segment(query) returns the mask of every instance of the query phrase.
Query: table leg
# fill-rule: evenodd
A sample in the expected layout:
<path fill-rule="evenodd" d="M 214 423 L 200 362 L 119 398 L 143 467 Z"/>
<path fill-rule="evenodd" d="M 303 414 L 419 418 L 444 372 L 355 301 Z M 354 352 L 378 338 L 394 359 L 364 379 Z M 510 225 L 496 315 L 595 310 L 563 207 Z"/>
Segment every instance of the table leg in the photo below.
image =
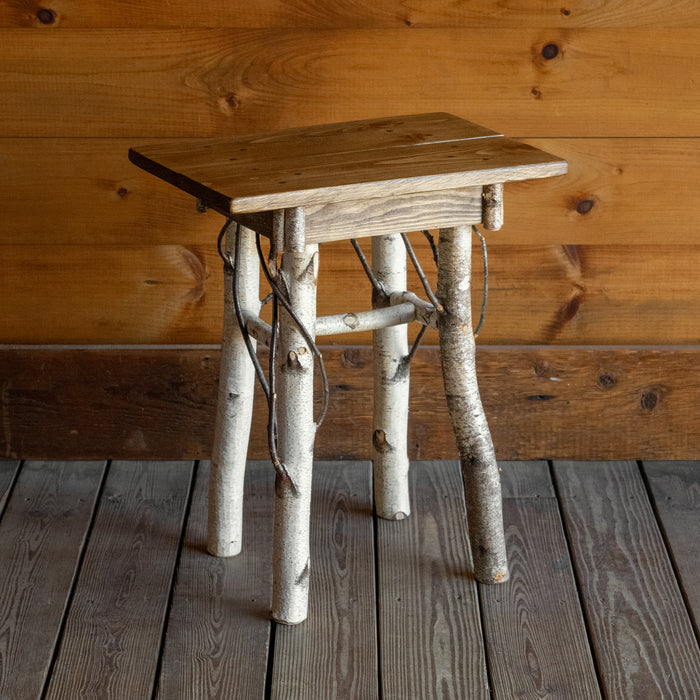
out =
<path fill-rule="evenodd" d="M 280 308 L 280 331 L 277 368 L 279 399 L 279 454 L 292 482 L 277 477 L 275 494 L 272 616 L 275 620 L 287 624 L 297 624 L 307 618 L 310 562 L 310 512 L 314 439 L 316 427 L 314 421 L 313 392 L 314 360 L 311 349 L 286 311 Z M 318 245 L 293 245 L 294 238 L 303 241 L 303 212 L 299 210 L 285 210 L 285 247 L 282 258 L 281 273 L 292 307 L 313 338 L 315 325 L 318 264 Z"/>
<path fill-rule="evenodd" d="M 410 515 L 410 506 L 408 482 L 409 461 L 407 451 L 407 434 L 409 399 L 409 378 L 407 324 L 377 330 L 373 331 L 374 387 L 373 448 L 375 501 L 377 514 L 384 519 L 400 520 Z M 406 249 L 399 233 L 372 238 L 372 270 L 377 280 L 388 294 L 406 289 Z M 387 303 L 374 291 L 373 296 L 373 307 L 377 308 Z"/>
<path fill-rule="evenodd" d="M 253 365 L 250 359 L 236 319 L 233 300 L 233 270 L 227 265 L 224 272 L 224 315 L 218 400 L 209 490 L 208 534 L 207 549 L 214 556 L 234 556 L 242 550 L 242 522 L 243 484 L 252 414 L 255 376 Z M 242 308 L 256 315 L 259 311 L 259 267 L 254 231 L 241 227 L 239 292 Z M 233 261 L 236 225 L 232 223 L 226 231 L 225 251 Z"/>
<path fill-rule="evenodd" d="M 507 580 L 508 574 L 503 526 L 500 478 L 490 433 L 479 395 L 475 363 L 475 342 L 473 334 L 470 293 L 471 257 L 471 229 L 466 227 L 440 229 L 438 255 L 438 278 L 437 295 L 445 309 L 438 322 L 443 377 L 448 407 L 458 447 L 466 496 L 470 539 L 476 579 L 483 583 L 497 583 Z"/>

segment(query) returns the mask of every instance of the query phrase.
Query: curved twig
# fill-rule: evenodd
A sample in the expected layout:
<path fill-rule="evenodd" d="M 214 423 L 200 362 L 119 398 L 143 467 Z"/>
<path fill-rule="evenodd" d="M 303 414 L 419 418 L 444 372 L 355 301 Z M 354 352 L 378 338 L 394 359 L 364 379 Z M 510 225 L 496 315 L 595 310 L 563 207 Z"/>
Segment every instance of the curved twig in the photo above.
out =
<path fill-rule="evenodd" d="M 406 234 L 404 233 L 400 233 L 410 259 L 429 299 L 438 312 L 442 313 L 444 309 L 442 305 L 434 294 L 429 282 L 416 256 L 412 246 Z"/>
<path fill-rule="evenodd" d="M 484 275 L 482 302 L 479 321 L 476 329 L 473 336 L 478 337 L 484 323 L 488 298 L 489 282 L 489 272 L 487 250 L 485 237 L 480 233 L 476 226 L 472 226 L 473 233 L 477 235 L 481 243 L 484 272 Z"/>
<path fill-rule="evenodd" d="M 305 326 L 292 307 L 286 296 L 281 290 L 275 279 L 272 276 L 265 260 L 260 241 L 260 235 L 256 233 L 256 244 L 263 272 L 275 296 L 285 309 L 290 316 L 308 345 L 318 364 L 322 382 L 323 394 L 323 398 L 320 412 L 316 421 L 316 428 L 320 427 L 327 412 L 330 394 L 328 380 L 322 356 L 313 338 Z"/>
<path fill-rule="evenodd" d="M 371 284 L 373 288 L 380 298 L 384 298 L 388 295 L 382 284 L 378 281 L 371 268 L 357 240 L 353 238 L 350 241 Z"/>

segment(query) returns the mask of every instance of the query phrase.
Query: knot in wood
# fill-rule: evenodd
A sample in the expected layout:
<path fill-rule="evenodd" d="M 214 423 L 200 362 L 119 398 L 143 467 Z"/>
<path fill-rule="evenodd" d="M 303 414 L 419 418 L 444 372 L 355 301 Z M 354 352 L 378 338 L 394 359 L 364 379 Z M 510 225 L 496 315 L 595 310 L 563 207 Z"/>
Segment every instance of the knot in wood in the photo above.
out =
<path fill-rule="evenodd" d="M 651 391 L 647 391 L 642 394 L 640 401 L 642 409 L 650 412 L 654 410 L 658 402 L 658 396 L 655 392 Z"/>
<path fill-rule="evenodd" d="M 373 434 L 373 445 L 377 452 L 383 454 L 390 453 L 394 451 L 393 447 L 387 440 L 385 431 L 380 429 L 376 429 Z"/>
<path fill-rule="evenodd" d="M 303 370 L 302 366 L 299 360 L 298 354 L 294 351 L 290 351 L 287 356 L 286 365 L 287 368 L 293 370 Z"/>
<path fill-rule="evenodd" d="M 555 43 L 550 43 L 545 45 L 542 49 L 541 53 L 542 57 L 546 60 L 551 60 L 555 58 L 559 53 L 559 46 Z"/>
<path fill-rule="evenodd" d="M 36 14 L 36 16 L 39 22 L 44 25 L 49 25 L 54 23 L 56 19 L 56 15 L 54 11 L 48 8 L 39 8 Z"/>

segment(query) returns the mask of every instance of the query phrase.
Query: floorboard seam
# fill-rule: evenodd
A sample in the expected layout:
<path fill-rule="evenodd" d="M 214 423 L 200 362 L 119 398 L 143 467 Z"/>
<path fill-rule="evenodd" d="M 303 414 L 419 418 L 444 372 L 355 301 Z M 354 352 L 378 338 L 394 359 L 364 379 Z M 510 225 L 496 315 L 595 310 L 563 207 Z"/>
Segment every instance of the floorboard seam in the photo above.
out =
<path fill-rule="evenodd" d="M 270 628 L 268 650 L 268 654 L 264 693 L 264 700 L 270 700 L 272 694 L 273 684 L 274 659 L 275 653 L 276 635 L 278 622 L 271 618 L 270 621 Z"/>
<path fill-rule="evenodd" d="M 656 500 L 645 470 L 643 466 L 643 460 L 638 460 L 637 464 L 642 481 L 648 497 L 657 526 L 661 535 L 668 558 L 690 622 L 699 647 L 700 645 L 700 633 L 693 612 L 680 576 L 680 572 L 661 517 L 657 507 Z"/>
<path fill-rule="evenodd" d="M 495 690 L 491 665 L 491 662 L 487 640 L 487 634 L 485 616 L 485 610 L 482 597 L 482 584 L 476 582 L 477 596 L 477 600 L 479 608 L 479 616 L 481 627 L 486 670 L 486 674 L 489 696 L 493 700 L 495 697 Z"/>
<path fill-rule="evenodd" d="M 46 676 L 39 700 L 45 700 L 53 673 L 61 648 L 68 617 L 80 577 L 96 520 L 100 507 L 107 480 L 113 461 L 107 459 L 95 500 L 89 524 L 85 534 L 68 595 L 66 599 L 59 627 L 57 632 L 56 641 L 48 666 Z"/>
<path fill-rule="evenodd" d="M 375 606 L 376 654 L 377 652 L 377 678 L 378 700 L 383 700 L 382 673 L 380 606 L 380 582 L 379 565 L 378 526 L 378 516 L 376 510 L 376 501 L 374 495 L 374 475 L 373 462 L 371 462 L 372 467 L 371 472 L 371 491 L 372 497 L 374 564 Z"/>
<path fill-rule="evenodd" d="M 182 553 L 185 542 L 195 487 L 199 471 L 199 460 L 195 460 L 192 471 L 186 505 L 182 520 L 182 524 L 170 587 L 157 659 L 153 680 L 153 688 L 150 700 L 156 700 L 159 690 L 166 640 L 173 603 L 176 582 L 178 576 Z"/>
<path fill-rule="evenodd" d="M 547 462 L 555 495 L 559 517 L 562 526 L 569 556 L 581 613 L 584 621 L 584 625 L 589 646 L 589 650 L 594 668 L 601 698 L 607 698 L 602 675 L 599 665 L 590 627 L 590 622 L 585 603 L 581 584 L 575 561 L 573 550 L 571 543 L 571 536 L 567 526 L 563 511 L 562 499 L 552 459 Z"/>

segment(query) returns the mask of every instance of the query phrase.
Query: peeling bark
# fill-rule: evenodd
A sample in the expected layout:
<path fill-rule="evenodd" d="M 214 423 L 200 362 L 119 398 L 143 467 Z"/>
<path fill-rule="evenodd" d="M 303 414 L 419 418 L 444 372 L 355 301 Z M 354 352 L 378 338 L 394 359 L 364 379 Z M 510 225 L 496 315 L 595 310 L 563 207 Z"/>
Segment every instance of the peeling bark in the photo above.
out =
<path fill-rule="evenodd" d="M 307 618 L 310 556 L 310 515 L 313 450 L 316 429 L 313 413 L 313 392 L 314 358 L 303 337 L 287 312 L 280 308 L 279 373 L 279 454 L 294 484 L 294 489 L 277 478 L 275 495 L 272 617 L 279 622 L 292 625 L 301 622 Z M 313 338 L 315 329 L 318 245 L 308 245 L 298 252 L 300 238 L 303 238 L 303 219 L 296 216 L 296 210 L 285 210 L 285 248 L 282 258 L 281 273 L 285 281 L 292 307 Z"/>
<path fill-rule="evenodd" d="M 471 255 L 471 232 L 469 227 L 440 229 L 439 242 L 437 294 L 445 309 L 439 320 L 440 350 L 446 398 L 459 452 L 467 504 L 469 531 L 476 579 L 482 583 L 497 583 L 507 580 L 508 574 L 503 525 L 500 479 L 491 437 L 481 402 L 477 383 L 475 363 L 475 342 L 473 334 L 470 293 Z"/>
<path fill-rule="evenodd" d="M 407 435 L 409 392 L 409 373 L 405 359 L 408 354 L 407 325 L 402 325 L 373 331 L 374 373 L 374 430 L 373 434 L 375 501 L 377 514 L 382 518 L 398 520 L 410 515 L 408 480 L 409 461 L 407 451 Z M 378 282 L 388 295 L 396 291 L 404 291 L 406 287 L 406 250 L 399 233 L 392 235 L 372 238 L 372 270 Z M 375 308 L 389 305 L 388 299 L 380 299 L 374 293 L 373 304 Z"/>
<path fill-rule="evenodd" d="M 209 489 L 208 531 L 207 550 L 215 556 L 234 556 L 242 550 L 242 520 L 243 486 L 253 405 L 255 374 L 234 313 L 232 283 L 233 273 L 227 265 L 224 272 L 224 314 L 219 389 Z M 259 312 L 259 269 L 254 232 L 241 226 L 240 285 L 240 297 L 242 308 L 248 313 L 256 316 Z M 226 233 L 225 249 L 230 258 L 235 245 L 236 224 L 232 223 Z"/>

